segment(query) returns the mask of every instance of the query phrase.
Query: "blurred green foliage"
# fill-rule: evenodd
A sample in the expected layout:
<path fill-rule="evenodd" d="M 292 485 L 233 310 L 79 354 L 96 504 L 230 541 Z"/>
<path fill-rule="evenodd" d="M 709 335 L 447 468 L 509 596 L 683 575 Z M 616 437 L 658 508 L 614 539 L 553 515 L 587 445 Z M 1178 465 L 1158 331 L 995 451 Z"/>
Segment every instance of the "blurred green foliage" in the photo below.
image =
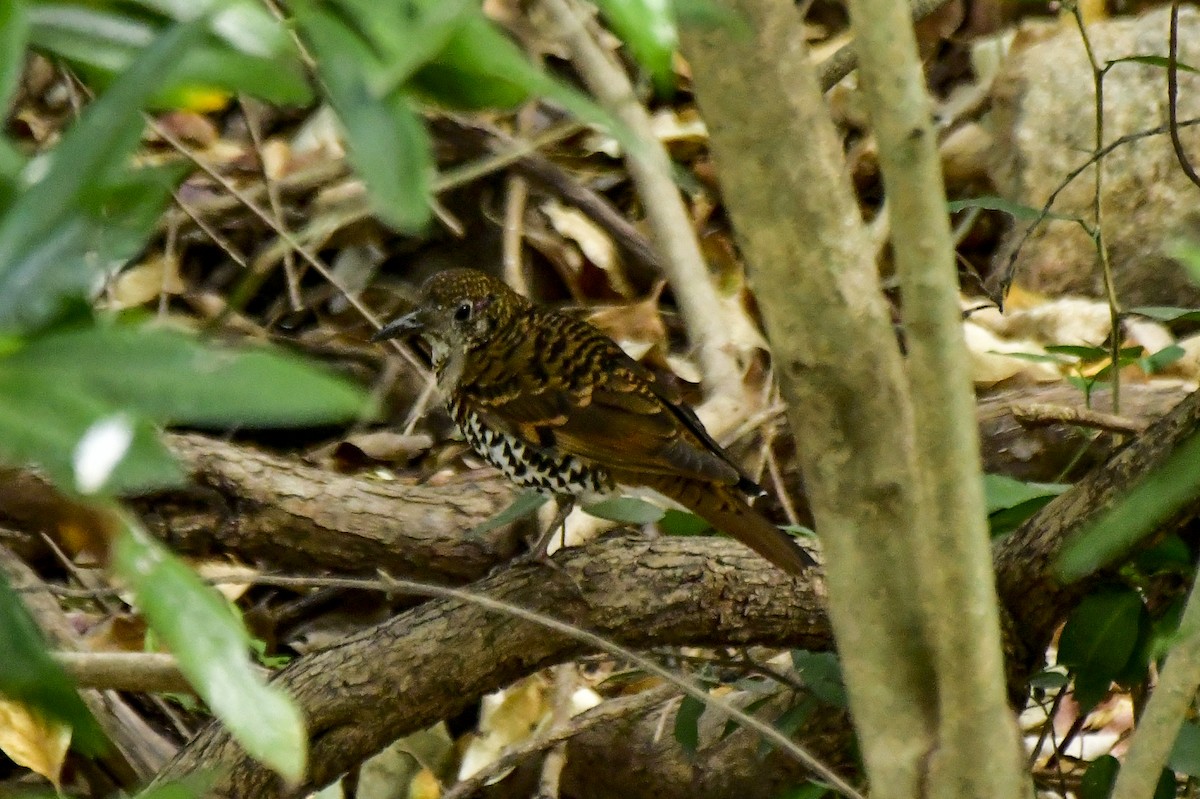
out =
<path fill-rule="evenodd" d="M 335 109 L 345 129 L 350 161 L 363 178 L 378 216 L 401 231 L 418 232 L 429 219 L 435 160 L 420 108 L 428 102 L 451 108 L 512 108 L 538 95 L 591 123 L 606 124 L 610 119 L 586 97 L 530 62 L 513 42 L 486 18 L 475 0 L 420 0 L 383 4 L 357 0 L 298 0 L 290 5 L 295 20 L 279 20 L 258 0 L 157 0 L 46 2 L 14 0 L 0 4 L 0 100 L 6 110 L 15 95 L 30 48 L 70 68 L 96 97 L 49 151 L 34 154 L 0 134 L 0 462 L 13 467 L 37 466 L 66 494 L 92 507 L 110 550 L 110 569 L 131 588 L 156 640 L 166 642 L 197 691 L 249 752 L 293 783 L 303 778 L 307 738 L 298 709 L 288 697 L 264 684 L 252 665 L 250 638 L 222 598 L 136 524 L 116 503 L 121 494 L 177 484 L 184 476 L 157 435 L 162 426 L 175 423 L 218 428 L 303 425 L 354 420 L 372 411 L 361 390 L 280 350 L 221 348 L 132 314 L 97 314 L 90 301 L 104 281 L 144 250 L 189 164 L 148 167 L 131 165 L 145 125 L 144 109 L 220 110 L 239 92 L 275 105 L 309 105 L 323 99 Z M 0 579 L 0 643 L 21 657 L 0 659 L 0 692 L 72 726 L 78 749 L 95 753 L 104 739 L 68 679 L 51 657 L 18 595 Z M 675 39 L 660 2 L 602 3 L 665 91 Z M 612 131 L 627 147 L 637 145 L 616 125 Z M 638 14 L 655 24 L 643 31 Z"/>

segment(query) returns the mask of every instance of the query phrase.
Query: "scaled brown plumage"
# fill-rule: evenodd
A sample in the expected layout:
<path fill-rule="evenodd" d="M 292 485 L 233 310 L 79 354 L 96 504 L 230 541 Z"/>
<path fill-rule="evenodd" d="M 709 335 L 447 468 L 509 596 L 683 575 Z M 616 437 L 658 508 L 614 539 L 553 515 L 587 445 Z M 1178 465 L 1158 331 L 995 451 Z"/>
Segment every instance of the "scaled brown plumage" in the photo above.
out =
<path fill-rule="evenodd" d="M 501 282 L 476 270 L 445 270 L 425 282 L 416 309 L 382 328 L 375 340 L 415 334 L 429 342 L 437 377 L 453 416 L 472 448 L 516 483 L 569 499 L 618 491 L 622 486 L 649 488 L 683 505 L 786 571 L 798 574 L 816 565 L 809 554 L 747 503 L 744 495 L 763 491 L 739 470 L 670 387 L 624 353 L 617 344 L 588 323 L 534 305 Z"/>

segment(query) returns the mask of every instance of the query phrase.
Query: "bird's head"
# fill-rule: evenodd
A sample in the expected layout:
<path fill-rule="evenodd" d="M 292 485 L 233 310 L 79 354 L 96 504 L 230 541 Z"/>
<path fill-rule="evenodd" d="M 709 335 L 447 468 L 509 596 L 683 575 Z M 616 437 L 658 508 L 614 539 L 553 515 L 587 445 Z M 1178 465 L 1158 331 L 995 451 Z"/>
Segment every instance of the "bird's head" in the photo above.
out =
<path fill-rule="evenodd" d="M 529 305 L 528 301 L 501 281 L 481 272 L 470 269 L 452 269 L 435 274 L 422 285 L 413 311 L 387 324 L 373 336 L 372 342 L 415 335 L 426 340 L 430 345 L 435 363 L 443 362 L 449 353 L 461 353 L 486 340 L 498 329 L 508 324 Z"/>

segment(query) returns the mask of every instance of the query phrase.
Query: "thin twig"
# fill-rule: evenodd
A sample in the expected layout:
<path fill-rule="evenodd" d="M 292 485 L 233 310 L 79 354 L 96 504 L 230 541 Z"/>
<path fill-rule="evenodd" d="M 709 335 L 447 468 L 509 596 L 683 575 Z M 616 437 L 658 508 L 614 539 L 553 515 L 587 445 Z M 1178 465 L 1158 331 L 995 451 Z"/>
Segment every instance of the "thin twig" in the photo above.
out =
<path fill-rule="evenodd" d="M 169 288 L 173 280 L 178 281 L 179 264 L 178 243 L 178 236 L 179 228 L 178 219 L 173 217 L 168 223 L 163 252 L 163 266 L 160 281 L 157 315 L 161 319 L 167 317 Z"/>
<path fill-rule="evenodd" d="M 252 145 L 256 154 L 271 211 L 279 228 L 286 229 L 279 189 L 275 180 L 269 173 L 264 155 L 262 135 L 256 109 L 245 96 L 239 94 L 239 101 Z M 290 249 L 285 255 L 283 261 L 288 297 L 292 312 L 297 311 L 302 307 L 299 279 L 296 267 L 294 254 Z"/>
<path fill-rule="evenodd" d="M 1014 280 L 1016 262 L 1025 244 L 1034 231 L 1050 216 L 1052 209 L 1060 194 L 1078 177 L 1095 163 L 1116 149 L 1130 143 L 1152 136 L 1171 133 L 1172 127 L 1169 123 L 1157 127 L 1121 136 L 1091 155 L 1077 167 L 1069 172 L 1060 183 L 1050 194 L 1037 215 L 1025 229 L 1010 255 L 999 285 L 999 299 L 1006 295 Z M 1200 118 L 1192 118 L 1177 123 L 1176 128 L 1192 127 L 1200 124 Z M 1091 237 L 1091 230 L 1082 220 L 1078 220 Z"/>
<path fill-rule="evenodd" d="M 1096 159 L 1093 198 L 1093 216 L 1092 237 L 1101 269 L 1110 318 L 1110 355 L 1113 366 L 1111 373 L 1112 399 L 1114 413 L 1120 413 L 1120 370 L 1116 367 L 1119 362 L 1121 340 L 1120 333 L 1120 312 L 1113 273 L 1104 233 L 1103 198 L 1103 157 Z M 1104 78 L 1112 63 L 1101 65 L 1095 52 L 1085 24 L 1079 3 L 1075 2 L 1069 7 L 1082 41 L 1092 71 L 1095 97 L 1094 112 L 1095 153 L 1104 150 L 1105 127 L 1104 118 Z"/>
<path fill-rule="evenodd" d="M 1085 408 L 1066 407 L 1042 403 L 1012 404 L 1009 409 L 1015 420 L 1026 426 L 1046 426 L 1060 423 L 1064 423 L 1121 434 L 1136 434 L 1144 431 L 1148 426 L 1147 422 Z"/>
<path fill-rule="evenodd" d="M 578 674 L 574 663 L 565 663 L 555 667 L 554 703 L 549 726 L 551 730 L 563 728 L 569 720 L 572 695 L 578 683 Z M 561 775 L 566 765 L 566 741 L 562 741 L 551 747 L 543 761 L 538 786 L 538 799 L 556 799 L 560 794 Z"/>
<path fill-rule="evenodd" d="M 1172 145 L 1181 168 L 1186 176 L 1200 188 L 1200 180 L 1183 147 L 1178 128 L 1177 115 L 1178 83 L 1178 28 L 1179 0 L 1172 0 L 1170 15 L 1168 60 L 1167 71 L 1169 125 Z"/>
<path fill-rule="evenodd" d="M 177 659 L 171 654 L 148 652 L 57 652 L 54 656 L 79 687 L 103 690 L 117 690 L 150 693 L 194 693 L 194 690 L 180 671 Z"/>
<path fill-rule="evenodd" d="M 529 188 L 526 178 L 519 174 L 509 174 L 506 181 L 505 204 L 502 231 L 502 262 L 505 282 L 522 296 L 530 297 L 530 291 L 524 268 L 524 221 L 528 206 Z M 533 123 L 532 116 L 537 107 L 535 103 L 527 103 L 517 114 L 518 131 L 522 134 L 527 133 Z"/>
<path fill-rule="evenodd" d="M 1054 733 L 1053 721 L 1063 700 L 1067 694 L 1067 689 L 1064 685 L 1055 695 L 1047 712 L 1047 717 L 1036 742 L 1031 749 L 1027 763 L 1028 770 L 1033 770 L 1047 739 L 1052 737 Z"/>
<path fill-rule="evenodd" d="M 381 328 L 381 323 L 371 310 L 364 305 L 355 292 L 351 292 L 325 265 L 319 258 L 303 245 L 286 229 L 278 225 L 271 216 L 234 185 L 223 175 L 209 165 L 181 141 L 151 117 L 147 117 L 148 124 L 160 137 L 192 162 L 202 171 L 243 204 L 245 208 L 257 217 L 291 247 L 331 285 L 341 293 L 346 302 L 377 330 Z M 392 340 L 393 347 L 426 382 L 434 380 L 428 370 L 407 347 L 397 340 Z"/>

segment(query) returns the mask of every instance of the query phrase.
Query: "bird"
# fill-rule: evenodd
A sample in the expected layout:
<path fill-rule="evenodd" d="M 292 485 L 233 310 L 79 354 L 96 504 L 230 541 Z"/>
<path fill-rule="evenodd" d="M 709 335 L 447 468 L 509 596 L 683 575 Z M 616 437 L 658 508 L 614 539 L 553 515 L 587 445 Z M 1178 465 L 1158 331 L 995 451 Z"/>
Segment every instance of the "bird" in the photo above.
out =
<path fill-rule="evenodd" d="M 584 320 L 534 303 L 491 275 L 474 269 L 455 268 L 434 273 L 420 287 L 414 309 L 382 326 L 371 341 L 418 336 L 428 344 L 436 379 L 454 421 L 472 449 L 514 483 L 554 497 L 559 513 L 533 549 L 543 559 L 554 533 L 576 502 L 647 490 L 688 509 L 788 573 L 801 575 L 817 565 L 811 555 L 746 501 L 765 493 L 721 448 L 672 386 L 632 358 L 613 340 Z"/>

